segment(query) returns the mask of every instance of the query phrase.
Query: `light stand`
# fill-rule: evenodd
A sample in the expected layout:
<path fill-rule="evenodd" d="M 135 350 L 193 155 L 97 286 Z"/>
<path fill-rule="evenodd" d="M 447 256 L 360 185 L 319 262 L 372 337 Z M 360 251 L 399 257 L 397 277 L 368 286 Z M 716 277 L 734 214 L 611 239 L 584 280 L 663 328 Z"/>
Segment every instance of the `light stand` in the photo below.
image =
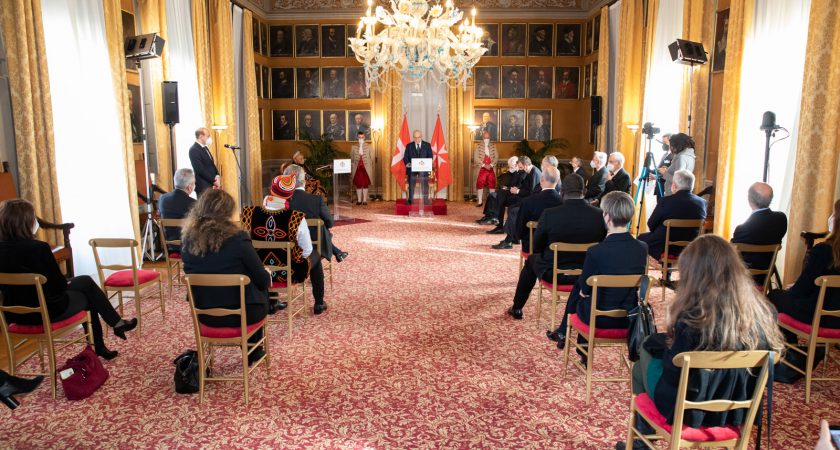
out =
<path fill-rule="evenodd" d="M 653 127 L 651 123 L 649 122 L 644 124 L 642 131 L 647 141 L 645 161 L 639 178 L 639 183 L 634 200 L 634 204 L 638 206 L 639 212 L 635 231 L 638 238 L 642 217 L 642 212 L 645 202 L 645 193 L 648 182 L 651 175 L 656 173 L 655 164 L 655 160 L 651 149 L 652 145 L 653 136 L 661 131 L 657 128 Z M 657 189 L 661 189 L 658 182 L 656 182 Z M 663 193 L 660 190 L 660 195 Z"/>
<path fill-rule="evenodd" d="M 694 62 L 691 62 L 689 66 L 688 98 L 687 117 L 687 133 L 690 137 L 691 135 L 692 112 L 693 82 L 694 68 L 695 64 Z"/>

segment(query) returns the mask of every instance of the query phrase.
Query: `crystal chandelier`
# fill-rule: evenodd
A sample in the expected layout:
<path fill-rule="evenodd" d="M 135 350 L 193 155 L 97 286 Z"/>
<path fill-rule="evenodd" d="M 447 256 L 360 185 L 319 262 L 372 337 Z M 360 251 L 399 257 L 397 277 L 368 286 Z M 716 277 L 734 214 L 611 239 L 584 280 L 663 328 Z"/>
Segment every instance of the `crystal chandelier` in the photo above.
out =
<path fill-rule="evenodd" d="M 391 12 L 380 6 L 375 7 L 375 15 L 371 11 L 373 0 L 368 0 L 368 7 L 357 28 L 356 37 L 348 39 L 357 60 L 363 64 L 366 75 L 366 83 L 368 90 L 372 86 L 380 90 L 391 85 L 386 74 L 392 71 L 400 74 L 404 81 L 417 82 L 428 76 L 439 82 L 445 82 L 452 87 L 460 85 L 465 89 L 467 81 L 472 75 L 472 69 L 487 49 L 483 47 L 481 39 L 483 30 L 475 24 L 476 9 L 472 8 L 472 20 L 463 18 L 464 13 L 453 5 L 453 0 L 447 0 L 443 6 L 439 1 L 409 0 L 390 1 Z"/>

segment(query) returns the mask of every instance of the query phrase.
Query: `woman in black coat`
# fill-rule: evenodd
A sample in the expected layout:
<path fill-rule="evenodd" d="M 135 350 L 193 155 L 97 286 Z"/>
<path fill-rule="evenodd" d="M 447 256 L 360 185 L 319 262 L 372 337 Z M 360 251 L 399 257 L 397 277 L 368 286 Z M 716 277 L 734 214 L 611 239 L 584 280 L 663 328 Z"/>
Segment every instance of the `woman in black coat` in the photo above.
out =
<path fill-rule="evenodd" d="M 47 277 L 43 289 L 49 316 L 53 323 L 68 319 L 86 309 L 91 313 L 91 326 L 95 350 L 98 355 L 109 360 L 117 356 L 119 352 L 109 350 L 105 345 L 102 327 L 99 319 L 100 315 L 120 339 L 126 339 L 125 333 L 136 327 L 137 318 L 127 321 L 120 318 L 105 294 L 89 276 L 82 276 L 66 279 L 61 272 L 48 243 L 34 239 L 38 226 L 33 205 L 26 200 L 14 199 L 0 203 L 0 273 L 36 273 Z M 31 286 L 21 286 L 1 285 L 5 306 L 39 307 L 37 295 Z M 41 325 L 40 314 L 9 314 L 5 316 L 9 323 L 28 325 Z"/>

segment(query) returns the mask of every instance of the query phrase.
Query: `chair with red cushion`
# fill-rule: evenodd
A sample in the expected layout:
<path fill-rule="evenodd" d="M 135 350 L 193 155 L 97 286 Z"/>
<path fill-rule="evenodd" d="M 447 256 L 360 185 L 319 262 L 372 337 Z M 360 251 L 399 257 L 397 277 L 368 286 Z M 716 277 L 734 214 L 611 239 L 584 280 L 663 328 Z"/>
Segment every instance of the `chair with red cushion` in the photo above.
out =
<path fill-rule="evenodd" d="M 660 284 L 662 289 L 662 299 L 665 299 L 667 287 L 665 281 L 668 280 L 668 272 L 678 272 L 678 261 L 680 252 L 692 242 L 690 241 L 671 241 L 671 235 L 672 229 L 679 228 L 696 229 L 699 235 L 702 231 L 704 225 L 704 221 L 699 219 L 670 219 L 664 221 L 663 225 L 666 227 L 666 236 L 664 250 L 657 260 L 660 266 L 662 277 Z"/>
<path fill-rule="evenodd" d="M 245 300 L 245 286 L 251 283 L 247 275 L 229 274 L 191 274 L 184 277 L 187 289 L 194 328 L 198 358 L 199 392 L 200 403 L 204 402 L 205 382 L 211 381 L 216 382 L 243 381 L 245 404 L 249 403 L 249 379 L 253 371 L 264 361 L 267 369 L 270 365 L 267 328 L 265 320 L 249 325 L 247 324 Z M 213 308 L 200 308 L 196 306 L 192 288 L 197 287 L 239 287 L 240 301 L 238 309 Z M 238 377 L 226 376 L 213 376 L 214 351 L 219 347 L 236 347 L 241 351 L 242 375 Z M 217 317 L 238 316 L 241 323 L 236 327 L 212 327 L 199 323 L 198 315 Z M 248 362 L 249 355 L 260 346 L 264 346 L 265 354 L 257 360 L 249 367 Z M 247 341 L 259 330 L 263 330 L 262 338 L 253 344 Z"/>
<path fill-rule="evenodd" d="M 52 378 L 52 395 L 55 400 L 57 391 L 56 351 L 77 343 L 93 344 L 90 326 L 90 317 L 88 311 L 82 311 L 66 319 L 54 323 L 50 321 L 42 286 L 47 281 L 43 275 L 28 273 L 30 274 L 0 274 L 0 285 L 32 286 L 38 295 L 39 307 L 10 306 L 0 303 L 0 324 L 2 328 L 9 360 L 9 374 L 14 375 L 44 375 Z M 6 313 L 23 314 L 41 314 L 41 325 L 25 325 L 6 322 Z M 25 373 L 17 372 L 16 368 L 37 355 L 40 362 L 41 373 Z M 18 361 L 16 352 L 27 344 L 31 341 L 37 342 L 36 349 Z M 83 325 L 82 336 L 66 339 L 68 335 L 79 329 L 79 325 Z M 44 366 L 43 348 L 46 347 L 47 359 L 50 366 L 48 372 Z"/>
<path fill-rule="evenodd" d="M 141 334 L 142 324 L 142 316 L 157 309 L 161 309 L 161 314 L 165 316 L 165 298 L 163 292 L 163 286 L 160 272 L 153 270 L 145 270 L 138 267 L 138 241 L 131 239 L 107 238 L 97 238 L 89 241 L 93 251 L 100 283 L 109 300 L 116 296 L 118 300 L 118 306 L 121 317 L 123 313 L 123 292 L 132 292 L 136 313 L 138 338 Z M 119 264 L 104 264 L 100 249 L 108 249 L 112 252 L 116 249 L 126 249 L 130 255 L 131 265 Z M 154 286 L 157 285 L 159 298 L 159 304 L 152 307 L 146 311 L 142 311 L 142 292 L 145 288 Z M 111 272 L 106 278 L 105 274 L 106 270 Z M 114 259 L 112 253 L 109 259 Z"/>
<path fill-rule="evenodd" d="M 629 382 L 629 376 L 630 364 L 626 355 L 626 350 L 628 332 L 627 328 L 613 329 L 595 327 L 597 317 L 611 317 L 616 318 L 627 317 L 627 311 L 622 309 L 605 311 L 597 309 L 599 288 L 639 288 L 643 279 L 648 278 L 647 292 L 644 293 L 644 298 L 648 298 L 652 278 L 647 275 L 640 275 L 598 275 L 590 276 L 586 281 L 588 285 L 592 287 L 592 294 L 589 323 L 585 323 L 575 314 L 570 314 L 566 332 L 565 362 L 564 377 L 568 369 L 570 349 L 572 345 L 586 357 L 586 366 L 577 361 L 573 361 L 574 366 L 584 372 L 586 379 L 586 403 L 589 404 L 591 396 L 591 386 L 593 382 Z M 620 359 L 628 373 L 626 377 L 614 378 L 593 378 L 595 347 L 617 347 L 621 349 Z M 579 343 L 570 339 L 573 329 L 580 335 L 586 337 L 587 343 Z"/>
<path fill-rule="evenodd" d="M 696 448 L 717 448 L 721 447 L 746 450 L 750 441 L 751 433 L 769 375 L 770 351 L 723 351 L 719 352 L 699 351 L 680 353 L 673 358 L 674 365 L 681 368 L 681 375 L 677 393 L 673 419 L 673 424 L 682 424 L 686 409 L 714 412 L 731 411 L 737 409 L 747 409 L 742 426 L 707 427 L 693 428 L 687 426 L 673 427 L 657 409 L 654 403 L 646 392 L 632 397 L 626 448 L 632 448 L 635 438 L 654 448 L 653 440 L 665 439 L 669 442 L 668 449 L 675 450 L 685 447 Z M 759 373 L 751 397 L 742 401 L 735 401 L 724 398 L 698 402 L 688 401 L 687 396 L 690 370 L 720 370 L 723 369 L 746 369 Z M 636 428 L 637 413 L 655 429 L 656 435 L 645 435 Z"/>
<path fill-rule="evenodd" d="M 581 274 L 581 268 L 563 269 L 558 269 L 558 256 L 559 252 L 570 253 L 585 253 L 591 247 L 598 243 L 575 244 L 559 242 L 554 242 L 549 247 L 553 253 L 553 265 L 552 282 L 547 282 L 543 279 L 539 279 L 538 300 L 536 304 L 537 308 L 537 320 L 538 328 L 541 324 L 541 314 L 543 307 L 543 290 L 547 290 L 551 293 L 550 314 L 550 324 L 548 329 L 552 331 L 556 329 L 557 314 L 558 306 L 563 302 L 567 301 L 574 285 L 566 285 L 558 284 L 558 275 L 576 276 Z"/>
<path fill-rule="evenodd" d="M 778 252 L 781 248 L 781 244 L 761 245 L 757 245 L 741 243 L 732 243 L 742 256 L 744 253 L 757 254 L 764 254 L 771 255 L 770 265 L 765 268 L 757 268 L 753 267 L 749 269 L 750 273 L 753 277 L 764 275 L 764 282 L 758 288 L 759 292 L 766 296 L 769 291 L 771 278 L 773 273 Z"/>
<path fill-rule="evenodd" d="M 519 271 L 523 270 L 524 264 L 526 259 L 534 253 L 532 249 L 533 245 L 533 235 L 538 223 L 537 221 L 529 221 L 525 224 L 529 231 L 529 251 L 527 252 L 521 251 L 519 261 Z"/>
<path fill-rule="evenodd" d="M 286 264 L 279 266 L 264 266 L 271 271 L 279 273 L 285 271 L 286 275 L 286 279 L 273 282 L 269 290 L 269 294 L 277 297 L 279 301 L 286 301 L 287 305 L 286 309 L 288 325 L 288 335 L 291 340 L 293 332 L 293 318 L 306 310 L 305 297 L 305 283 L 292 283 L 291 270 L 292 264 L 291 259 L 293 243 L 285 241 L 251 241 L 255 249 L 284 250 L 286 255 Z"/>
<path fill-rule="evenodd" d="M 169 298 L 172 298 L 173 285 L 183 286 L 182 275 L 182 263 L 181 254 L 176 252 L 171 252 L 168 250 L 170 245 L 180 247 L 181 243 L 180 239 L 171 240 L 167 240 L 164 231 L 167 228 L 178 228 L 179 230 L 183 227 L 184 219 L 158 219 L 157 224 L 159 230 L 160 242 L 161 247 L 165 256 L 165 260 L 167 273 L 167 280 L 169 288 Z"/>
<path fill-rule="evenodd" d="M 780 313 L 778 318 L 780 327 L 794 334 L 800 339 L 804 339 L 808 350 L 804 351 L 797 346 L 798 342 L 793 344 L 785 343 L 788 352 L 795 351 L 807 358 L 804 371 L 794 364 L 788 362 L 787 358 L 783 358 L 782 363 L 805 376 L 805 394 L 806 404 L 810 403 L 811 381 L 840 381 L 840 377 L 827 377 L 827 368 L 829 360 L 833 360 L 836 364 L 840 365 L 840 361 L 836 360 L 828 351 L 833 344 L 840 344 L 840 329 L 834 328 L 820 327 L 821 319 L 826 316 L 840 317 L 840 310 L 826 310 L 824 303 L 827 290 L 840 288 L 840 275 L 818 277 L 815 281 L 815 285 L 819 286 L 820 290 L 813 320 L 810 324 L 803 323 L 784 313 Z M 823 364 L 823 376 L 818 378 L 813 377 L 816 349 L 821 346 L 825 348 L 825 360 Z"/>

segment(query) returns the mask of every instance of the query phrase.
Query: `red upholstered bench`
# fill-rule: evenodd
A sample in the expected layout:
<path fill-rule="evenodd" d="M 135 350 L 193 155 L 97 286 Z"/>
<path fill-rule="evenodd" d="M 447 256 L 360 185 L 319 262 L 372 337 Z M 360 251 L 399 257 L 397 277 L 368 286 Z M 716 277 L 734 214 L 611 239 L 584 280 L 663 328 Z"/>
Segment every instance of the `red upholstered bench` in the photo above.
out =
<path fill-rule="evenodd" d="M 132 270 L 128 269 L 115 272 L 108 276 L 105 281 L 105 285 L 109 287 L 129 287 L 134 285 Z M 160 273 L 153 270 L 147 270 L 139 269 L 137 273 L 138 284 L 143 284 L 156 279 L 160 277 Z"/>
<path fill-rule="evenodd" d="M 812 326 L 796 319 L 784 313 L 779 313 L 778 318 L 779 322 L 806 333 L 810 334 L 812 331 Z M 840 329 L 832 328 L 820 327 L 818 331 L 818 337 L 833 339 L 840 339 Z"/>
<path fill-rule="evenodd" d="M 705 442 L 714 441 L 723 441 L 737 439 L 740 437 L 740 427 L 728 425 L 723 427 L 707 427 L 693 428 L 683 425 L 681 429 L 681 439 L 691 441 Z M 654 403 L 648 394 L 644 393 L 635 397 L 635 403 L 637 408 L 646 419 L 671 434 L 673 426 L 668 424 L 665 417 L 659 412 Z"/>
<path fill-rule="evenodd" d="M 44 329 L 43 324 L 35 325 L 25 325 L 12 323 L 8 325 L 8 332 L 20 334 L 44 334 Z M 86 318 L 87 311 L 82 311 L 66 319 L 56 322 L 51 322 L 51 330 L 55 331 L 70 325 Z"/>
<path fill-rule="evenodd" d="M 241 327 L 213 327 L 202 324 L 199 324 L 201 337 L 203 337 L 220 339 L 233 338 L 241 336 Z M 249 334 L 264 324 L 265 318 L 261 321 L 247 326 L 246 333 Z"/>
<path fill-rule="evenodd" d="M 627 338 L 628 332 L 626 328 L 622 329 L 604 328 L 596 328 L 595 333 L 595 338 L 612 339 L 618 339 Z M 582 334 L 588 335 L 590 331 L 589 325 L 582 321 L 577 314 L 569 314 L 569 322 Z"/>

